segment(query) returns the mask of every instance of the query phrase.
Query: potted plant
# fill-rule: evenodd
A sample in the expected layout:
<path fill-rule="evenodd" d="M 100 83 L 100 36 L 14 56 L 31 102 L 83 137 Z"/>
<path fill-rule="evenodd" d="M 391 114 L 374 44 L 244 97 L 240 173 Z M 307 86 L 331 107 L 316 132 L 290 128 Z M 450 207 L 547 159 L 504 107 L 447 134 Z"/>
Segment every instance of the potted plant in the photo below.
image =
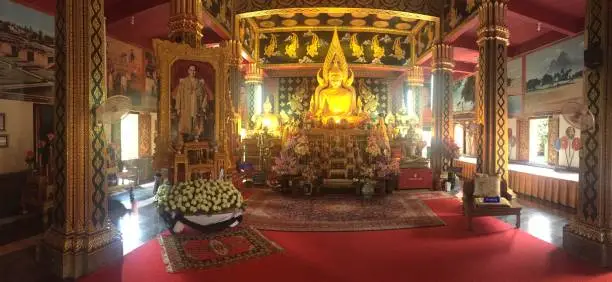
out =
<path fill-rule="evenodd" d="M 221 224 L 227 227 L 237 225 L 242 218 L 242 214 L 245 208 L 244 200 L 239 190 L 229 181 L 200 179 L 195 181 L 182 182 L 172 186 L 167 183 L 160 186 L 155 197 L 156 203 L 161 216 L 166 220 L 174 232 L 180 232 L 184 229 L 184 224 L 197 228 Z"/>
<path fill-rule="evenodd" d="M 460 148 L 459 147 L 454 141 L 452 138 L 445 138 L 443 141 L 443 156 L 448 160 L 449 160 L 451 166 L 452 166 L 453 160 L 459 158 L 460 152 L 459 153 Z M 448 180 L 451 184 L 451 189 L 453 188 L 455 180 L 455 176 L 453 171 L 448 171 Z"/>

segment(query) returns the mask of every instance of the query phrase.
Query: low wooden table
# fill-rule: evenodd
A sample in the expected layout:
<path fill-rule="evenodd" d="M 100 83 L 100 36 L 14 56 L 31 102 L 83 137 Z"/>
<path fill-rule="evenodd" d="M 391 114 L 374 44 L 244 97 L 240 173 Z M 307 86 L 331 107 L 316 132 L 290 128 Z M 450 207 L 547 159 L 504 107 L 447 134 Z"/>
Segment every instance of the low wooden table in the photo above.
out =
<path fill-rule="evenodd" d="M 510 206 L 502 206 L 492 205 L 480 206 L 476 205 L 473 195 L 474 191 L 474 184 L 473 180 L 464 181 L 463 190 L 463 211 L 468 220 L 468 229 L 472 231 L 472 220 L 474 217 L 495 216 L 501 216 L 512 215 L 516 216 L 516 228 L 520 228 L 520 217 L 522 208 L 507 190 L 507 185 L 505 181 L 502 181 L 501 186 L 501 196 L 510 202 Z"/>

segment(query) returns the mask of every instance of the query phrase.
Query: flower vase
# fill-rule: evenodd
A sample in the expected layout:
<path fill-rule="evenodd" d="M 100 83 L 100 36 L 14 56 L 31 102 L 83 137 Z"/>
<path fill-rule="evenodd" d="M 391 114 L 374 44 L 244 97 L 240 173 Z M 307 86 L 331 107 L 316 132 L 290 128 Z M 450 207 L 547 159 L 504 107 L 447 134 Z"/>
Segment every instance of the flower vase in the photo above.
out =
<path fill-rule="evenodd" d="M 374 193 L 376 186 L 376 181 L 370 180 L 366 180 L 362 187 L 361 188 L 361 194 L 362 194 L 364 198 L 371 198 Z"/>

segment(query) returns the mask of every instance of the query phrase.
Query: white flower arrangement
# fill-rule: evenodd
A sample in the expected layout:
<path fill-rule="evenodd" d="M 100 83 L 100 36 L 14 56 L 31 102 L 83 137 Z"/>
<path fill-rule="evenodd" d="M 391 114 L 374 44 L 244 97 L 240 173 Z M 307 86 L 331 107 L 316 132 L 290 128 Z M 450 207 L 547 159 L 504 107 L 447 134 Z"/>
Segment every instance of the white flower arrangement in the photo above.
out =
<path fill-rule="evenodd" d="M 245 209 L 245 204 L 241 193 L 230 181 L 208 180 L 201 179 L 194 181 L 182 182 L 172 186 L 165 184 L 159 187 L 156 198 L 158 208 L 167 212 L 176 212 L 185 215 L 212 214 L 232 209 Z"/>

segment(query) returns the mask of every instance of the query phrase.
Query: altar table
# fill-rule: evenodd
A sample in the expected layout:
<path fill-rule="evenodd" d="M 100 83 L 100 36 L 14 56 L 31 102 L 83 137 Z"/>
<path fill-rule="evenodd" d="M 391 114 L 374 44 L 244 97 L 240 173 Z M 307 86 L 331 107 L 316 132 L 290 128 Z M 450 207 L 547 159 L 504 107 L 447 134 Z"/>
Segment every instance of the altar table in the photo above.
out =
<path fill-rule="evenodd" d="M 399 189 L 432 189 L 433 185 L 433 179 L 432 172 L 430 168 L 400 168 L 399 185 Z"/>

